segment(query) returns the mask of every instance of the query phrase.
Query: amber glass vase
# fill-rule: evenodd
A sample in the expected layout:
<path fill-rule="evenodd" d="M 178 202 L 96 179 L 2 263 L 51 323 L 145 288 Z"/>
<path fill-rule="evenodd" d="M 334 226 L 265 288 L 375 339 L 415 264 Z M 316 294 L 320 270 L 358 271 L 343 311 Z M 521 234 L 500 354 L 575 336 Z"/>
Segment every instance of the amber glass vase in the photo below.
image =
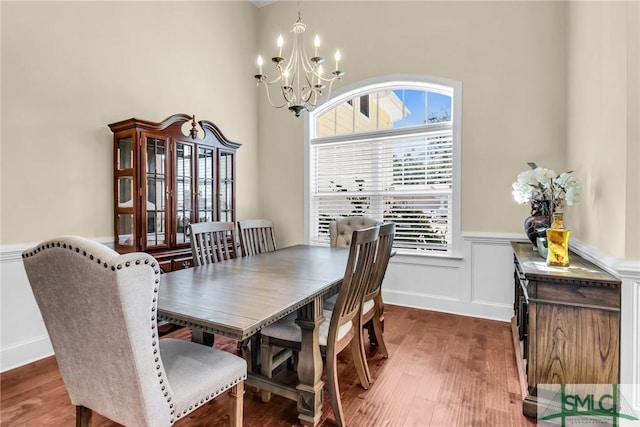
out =
<path fill-rule="evenodd" d="M 554 212 L 551 228 L 547 229 L 547 240 L 548 246 L 547 265 L 565 267 L 569 265 L 569 237 L 570 231 L 564 227 L 562 213 Z"/>

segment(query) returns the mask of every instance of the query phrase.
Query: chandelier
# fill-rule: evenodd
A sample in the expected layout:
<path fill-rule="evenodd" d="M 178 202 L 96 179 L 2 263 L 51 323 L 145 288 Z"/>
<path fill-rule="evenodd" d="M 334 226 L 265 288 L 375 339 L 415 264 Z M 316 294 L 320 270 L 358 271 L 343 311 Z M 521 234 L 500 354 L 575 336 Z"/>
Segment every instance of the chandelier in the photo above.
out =
<path fill-rule="evenodd" d="M 318 105 L 318 99 L 322 94 L 324 89 L 328 87 L 327 96 L 330 96 L 332 86 L 335 80 L 340 79 L 345 73 L 339 69 L 340 51 L 336 50 L 335 59 L 335 68 L 327 77 L 323 76 L 323 66 L 324 58 L 317 53 L 321 42 L 317 34 L 314 40 L 314 56 L 308 57 L 305 53 L 303 43 L 303 37 L 306 27 L 302 20 L 302 15 L 298 11 L 298 18 L 291 31 L 293 35 L 293 45 L 291 54 L 288 60 L 282 56 L 283 39 L 281 34 L 277 40 L 278 54 L 271 59 L 275 65 L 278 76 L 269 82 L 267 75 L 263 73 L 263 61 L 262 56 L 258 56 L 259 73 L 254 76 L 257 80 L 257 85 L 264 85 L 267 98 L 273 107 L 280 108 L 287 106 L 298 118 L 302 112 L 313 110 Z M 273 103 L 269 89 L 273 84 L 280 89 L 283 99 L 282 103 Z"/>

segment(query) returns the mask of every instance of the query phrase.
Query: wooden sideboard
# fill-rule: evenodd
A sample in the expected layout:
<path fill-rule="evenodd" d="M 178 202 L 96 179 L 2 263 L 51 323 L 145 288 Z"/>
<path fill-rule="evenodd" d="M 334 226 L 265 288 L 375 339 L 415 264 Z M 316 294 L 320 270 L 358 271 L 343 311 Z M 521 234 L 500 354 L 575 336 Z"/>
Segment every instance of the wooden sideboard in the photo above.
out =
<path fill-rule="evenodd" d="M 619 382 L 619 369 L 621 284 L 620 280 L 575 254 L 570 252 L 570 265 L 566 267 L 550 267 L 528 242 L 511 242 L 514 253 L 514 316 L 512 320 L 512 329 L 523 399 L 523 414 L 535 417 L 537 413 L 537 384 L 614 384 Z"/>

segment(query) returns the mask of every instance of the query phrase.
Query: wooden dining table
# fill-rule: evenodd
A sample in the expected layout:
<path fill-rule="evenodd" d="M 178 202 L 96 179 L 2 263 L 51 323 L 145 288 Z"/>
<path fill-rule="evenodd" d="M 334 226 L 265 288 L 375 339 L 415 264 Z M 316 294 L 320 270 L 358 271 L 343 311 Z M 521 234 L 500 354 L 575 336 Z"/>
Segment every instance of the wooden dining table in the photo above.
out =
<path fill-rule="evenodd" d="M 300 422 L 308 427 L 317 425 L 322 414 L 323 390 L 322 374 L 323 367 L 318 334 L 319 325 L 325 320 L 323 314 L 323 302 L 326 296 L 336 293 L 343 278 L 348 256 L 348 249 L 306 245 L 296 245 L 271 252 L 172 272 L 161 275 L 158 300 L 158 318 L 169 322 L 199 330 L 207 334 L 217 334 L 241 340 L 253 337 L 264 327 L 296 311 L 302 333 L 301 349 L 298 360 L 297 371 L 299 384 L 295 388 L 281 384 L 260 374 L 254 364 L 248 375 L 247 384 L 297 401 Z M 259 349 L 252 348 L 253 355 Z"/>

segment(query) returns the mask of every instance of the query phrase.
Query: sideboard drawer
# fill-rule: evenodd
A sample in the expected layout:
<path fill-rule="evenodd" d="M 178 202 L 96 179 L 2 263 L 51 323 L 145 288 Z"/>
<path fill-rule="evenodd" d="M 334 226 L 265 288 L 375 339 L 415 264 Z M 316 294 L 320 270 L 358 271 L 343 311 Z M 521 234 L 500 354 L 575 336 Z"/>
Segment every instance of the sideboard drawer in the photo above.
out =
<path fill-rule="evenodd" d="M 578 284 L 538 282 L 529 288 L 529 297 L 539 301 L 551 301 L 555 304 L 560 304 L 576 306 L 586 306 L 606 310 L 620 310 L 620 291 L 619 287 L 601 286 L 587 286 Z"/>

